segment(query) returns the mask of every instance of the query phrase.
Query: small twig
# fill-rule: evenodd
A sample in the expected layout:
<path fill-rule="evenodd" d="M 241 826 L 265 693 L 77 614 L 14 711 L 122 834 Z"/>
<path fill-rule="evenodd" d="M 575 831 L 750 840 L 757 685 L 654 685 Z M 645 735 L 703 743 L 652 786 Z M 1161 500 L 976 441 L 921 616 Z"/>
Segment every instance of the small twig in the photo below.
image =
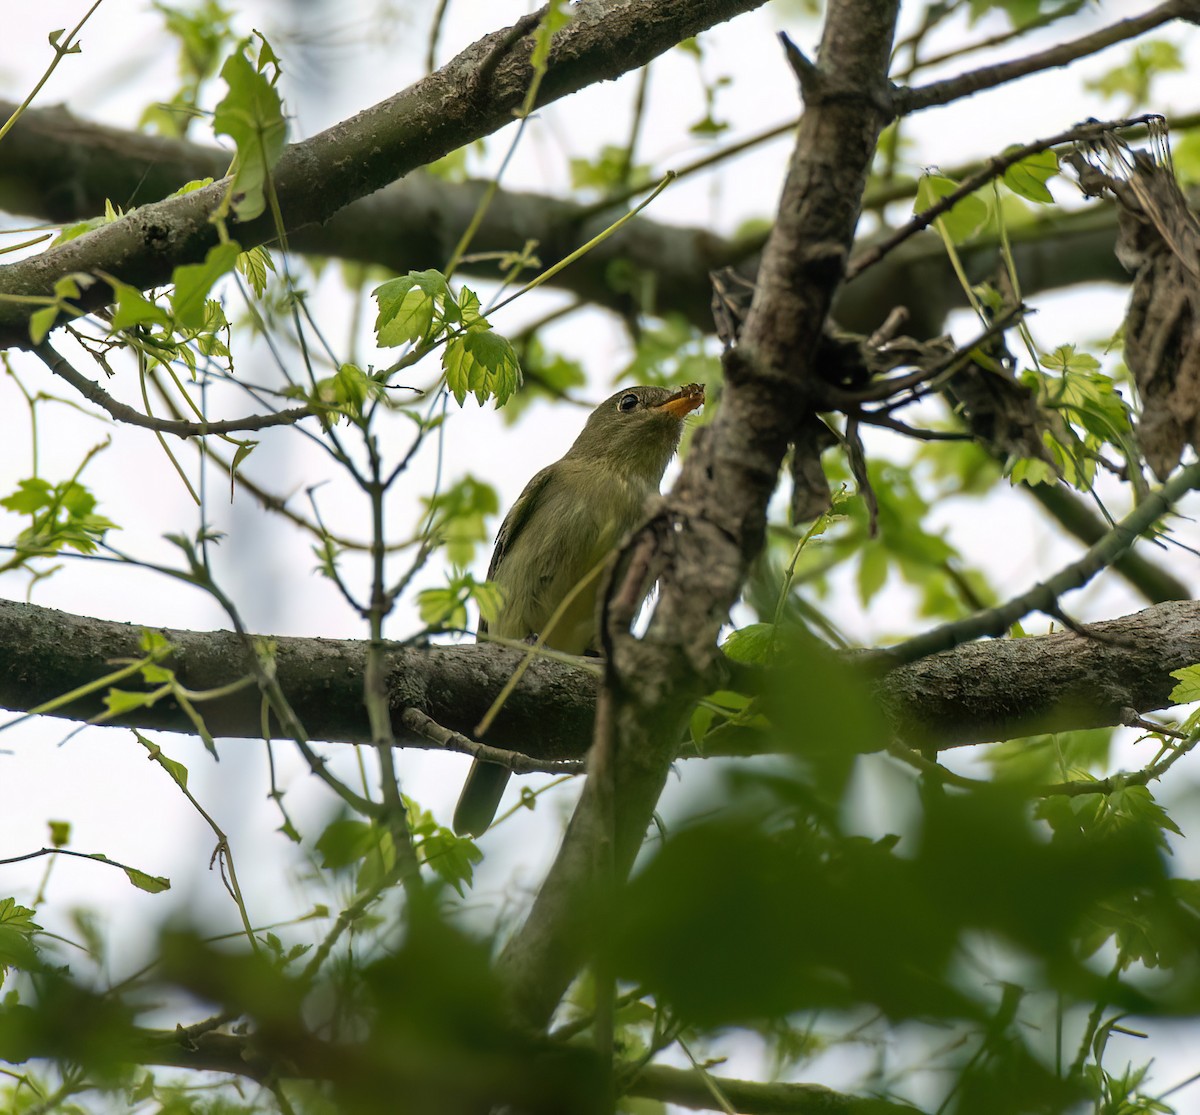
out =
<path fill-rule="evenodd" d="M 1099 572 L 1128 550 L 1155 521 L 1170 510 L 1183 495 L 1200 485 L 1200 463 L 1195 463 L 1181 470 L 1159 490 L 1150 494 L 1128 516 L 1107 532 L 1076 561 L 1069 564 L 1050 578 L 1004 604 L 959 621 L 941 625 L 894 647 L 864 652 L 859 661 L 865 665 L 889 670 L 982 637 L 1003 635 L 1020 619 L 1031 611 L 1053 612 L 1061 595 L 1085 585 Z"/>
<path fill-rule="evenodd" d="M 496 41 L 488 50 L 470 79 L 470 93 L 472 97 L 479 97 L 484 93 L 501 60 L 518 41 L 537 28 L 542 18 L 542 11 L 539 9 L 520 18 L 514 25 L 502 32 Z"/>
<path fill-rule="evenodd" d="M 435 12 L 430 29 L 426 60 L 426 73 L 432 73 L 436 68 L 437 47 L 443 22 L 449 5 L 449 0 L 439 0 L 438 6 Z"/>
<path fill-rule="evenodd" d="M 480 743 L 465 735 L 446 728 L 418 709 L 410 707 L 401 712 L 398 719 L 399 726 L 439 749 L 459 752 L 504 767 L 514 773 L 578 774 L 584 772 L 586 764 L 582 759 L 550 760 L 539 760 L 520 753 Z"/>
<path fill-rule="evenodd" d="M 930 430 L 912 427 L 901 421 L 880 412 L 860 411 L 853 416 L 863 424 L 889 429 L 915 439 L 926 441 L 973 441 L 975 437 L 967 432 Z"/>
<path fill-rule="evenodd" d="M 97 384 L 79 372 L 48 343 L 44 342 L 34 348 L 34 352 L 53 373 L 68 383 L 87 399 L 100 407 L 117 421 L 163 433 L 175 434 L 184 438 L 261 430 L 270 427 L 295 424 L 300 419 L 311 416 L 314 412 L 310 407 L 295 408 L 270 414 L 223 421 L 207 422 L 155 418 L 116 400 Z"/>
<path fill-rule="evenodd" d="M 878 501 L 871 483 L 867 468 L 865 452 L 859 428 L 860 423 L 858 415 L 848 415 L 845 436 L 845 450 L 848 463 L 868 512 L 868 538 L 875 538 L 878 530 Z"/>
<path fill-rule="evenodd" d="M 915 215 L 883 240 L 872 245 L 848 264 L 845 280 L 848 282 L 879 261 L 907 239 L 926 228 L 961 200 L 1026 158 L 1063 144 L 1084 141 L 1093 141 L 1116 129 L 1144 124 L 1159 117 L 1147 115 L 1103 123 L 1093 121 L 1078 125 L 1050 137 L 1034 141 L 987 160 L 982 167 L 971 174 L 954 190 L 923 211 Z"/>
<path fill-rule="evenodd" d="M 926 757 L 916 750 L 893 738 L 887 745 L 887 752 L 895 758 L 911 766 L 922 773 L 930 776 L 941 782 L 966 789 L 979 789 L 992 786 L 990 782 L 970 778 L 959 774 Z"/>
<path fill-rule="evenodd" d="M 6 865 L 30 860 L 46 856 L 66 856 L 84 859 L 115 867 L 126 872 L 149 876 L 148 872 L 142 871 L 100 853 L 86 853 L 65 848 L 50 847 L 14 856 L 0 858 L 0 865 Z M 166 883 L 161 877 L 150 876 Z"/>
<path fill-rule="evenodd" d="M 1182 742 L 1191 739 L 1187 734 L 1162 724 L 1158 724 L 1143 717 L 1133 708 L 1123 708 L 1121 712 L 1121 722 L 1124 726 L 1140 728 L 1146 731 L 1157 735 L 1169 737 Z"/>
<path fill-rule="evenodd" d="M 784 48 L 786 58 L 789 65 L 796 77 L 799 84 L 802 97 L 807 100 L 809 96 L 814 90 L 818 75 L 817 67 L 790 38 L 785 32 L 779 32 L 778 37 Z"/>
<path fill-rule="evenodd" d="M 1083 5 L 1083 0 L 1073 2 L 1002 32 L 940 53 L 919 58 L 914 57 L 909 67 L 892 75 L 894 81 L 906 81 L 917 69 L 925 69 L 975 53 L 996 47 L 1077 13 Z M 897 43 L 897 49 L 905 43 Z"/>
<path fill-rule="evenodd" d="M 823 385 L 822 390 L 831 409 L 849 409 L 861 404 L 889 399 L 901 392 L 953 374 L 972 359 L 973 352 L 994 338 L 1001 335 L 1017 320 L 1025 316 L 1030 310 L 1019 303 L 994 319 L 988 327 L 962 346 L 927 368 L 920 368 L 904 376 L 881 379 L 860 390 L 847 390 L 831 384 Z"/>
<path fill-rule="evenodd" d="M 1177 18 L 1197 17 L 1195 0 L 1168 0 L 1140 16 L 1124 20 L 1072 41 L 1014 60 L 987 66 L 917 88 L 899 89 L 893 92 L 892 107 L 898 117 L 949 103 L 1038 72 L 1063 67 L 1081 58 L 1094 54 L 1120 42 L 1135 38 Z"/>

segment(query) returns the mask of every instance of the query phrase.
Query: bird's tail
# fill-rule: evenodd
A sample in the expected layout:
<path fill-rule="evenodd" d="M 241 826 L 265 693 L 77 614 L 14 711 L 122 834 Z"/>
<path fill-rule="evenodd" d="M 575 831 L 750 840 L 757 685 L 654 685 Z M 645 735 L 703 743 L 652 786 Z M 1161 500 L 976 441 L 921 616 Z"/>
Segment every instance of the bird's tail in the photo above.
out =
<path fill-rule="evenodd" d="M 493 821 L 511 773 L 506 767 L 493 763 L 476 760 L 472 765 L 455 809 L 453 824 L 454 831 L 459 835 L 481 836 Z"/>

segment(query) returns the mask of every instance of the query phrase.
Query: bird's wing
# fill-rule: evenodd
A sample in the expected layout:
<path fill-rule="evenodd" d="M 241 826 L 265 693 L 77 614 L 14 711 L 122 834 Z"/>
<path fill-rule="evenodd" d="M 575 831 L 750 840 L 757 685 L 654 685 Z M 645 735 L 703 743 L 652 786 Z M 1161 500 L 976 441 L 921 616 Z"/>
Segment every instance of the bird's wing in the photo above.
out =
<path fill-rule="evenodd" d="M 487 579 L 494 581 L 504 559 L 530 520 L 532 513 L 551 478 L 553 466 L 548 466 L 536 474 L 528 483 L 504 519 L 496 537 L 495 545 L 487 573 Z M 486 621 L 480 618 L 479 631 L 486 633 L 488 629 Z"/>

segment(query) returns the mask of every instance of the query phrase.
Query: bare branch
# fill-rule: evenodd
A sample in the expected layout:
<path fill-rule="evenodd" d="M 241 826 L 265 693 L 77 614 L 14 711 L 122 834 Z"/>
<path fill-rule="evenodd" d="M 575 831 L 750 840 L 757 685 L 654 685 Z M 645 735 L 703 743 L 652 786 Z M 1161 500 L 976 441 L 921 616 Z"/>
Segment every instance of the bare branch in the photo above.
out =
<path fill-rule="evenodd" d="M 890 648 L 867 652 L 861 660 L 878 665 L 894 666 L 914 662 L 927 655 L 980 638 L 1006 634 L 1013 624 L 1034 610 L 1063 618 L 1058 601 L 1063 594 L 1086 584 L 1099 572 L 1110 565 L 1135 542 L 1184 495 L 1200 485 L 1200 462 L 1182 469 L 1159 490 L 1150 494 L 1128 515 L 1088 549 L 1082 557 L 1031 589 L 1003 604 L 957 622 L 945 624 Z"/>
<path fill-rule="evenodd" d="M 299 407 L 273 413 L 242 418 L 209 422 L 193 422 L 181 419 L 165 419 L 146 414 L 115 399 L 96 383 L 78 371 L 48 343 L 44 342 L 33 351 L 52 372 L 70 385 L 89 401 L 100 407 L 118 422 L 185 438 L 253 431 L 284 425 L 293 425 L 298 421 L 315 413 L 310 407 Z"/>
<path fill-rule="evenodd" d="M 903 116 L 932 107 L 946 104 L 1033 74 L 1062 67 L 1121 42 L 1137 37 L 1175 19 L 1200 20 L 1200 4 L 1195 0 L 1168 0 L 1140 16 L 1124 20 L 1075 40 L 1007 62 L 987 66 L 921 87 L 896 90 L 893 96 L 893 107 L 897 115 Z"/>

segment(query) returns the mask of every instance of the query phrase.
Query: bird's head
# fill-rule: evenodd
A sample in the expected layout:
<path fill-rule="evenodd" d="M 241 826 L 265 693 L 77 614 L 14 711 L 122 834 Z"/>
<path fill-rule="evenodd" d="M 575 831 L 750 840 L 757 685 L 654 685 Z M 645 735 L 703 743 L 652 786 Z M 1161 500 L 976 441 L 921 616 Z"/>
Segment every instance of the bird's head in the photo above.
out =
<path fill-rule="evenodd" d="M 689 384 L 675 390 L 653 386 L 627 387 L 613 394 L 595 409 L 567 455 L 610 467 L 626 475 L 643 477 L 657 484 L 680 440 L 684 418 L 705 402 L 705 389 L 703 384 Z"/>

